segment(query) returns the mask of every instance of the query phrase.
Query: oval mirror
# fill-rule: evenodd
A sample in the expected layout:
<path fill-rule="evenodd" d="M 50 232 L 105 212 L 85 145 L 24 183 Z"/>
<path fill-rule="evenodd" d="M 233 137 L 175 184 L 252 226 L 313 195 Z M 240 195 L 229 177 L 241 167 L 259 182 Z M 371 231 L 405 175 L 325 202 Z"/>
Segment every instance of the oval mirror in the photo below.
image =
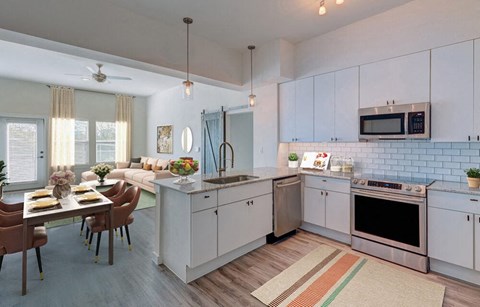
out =
<path fill-rule="evenodd" d="M 189 153 L 190 152 L 192 148 L 193 140 L 192 132 L 190 128 L 191 127 L 185 127 L 182 132 L 181 139 L 182 149 L 185 153 Z"/>

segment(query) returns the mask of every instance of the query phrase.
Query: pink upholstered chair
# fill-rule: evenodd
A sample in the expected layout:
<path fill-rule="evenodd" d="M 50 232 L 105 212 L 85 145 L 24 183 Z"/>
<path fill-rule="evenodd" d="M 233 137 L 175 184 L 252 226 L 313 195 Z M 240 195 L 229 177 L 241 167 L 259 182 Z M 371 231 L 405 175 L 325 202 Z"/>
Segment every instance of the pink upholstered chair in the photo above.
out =
<path fill-rule="evenodd" d="M 134 222 L 133 212 L 137 205 L 141 194 L 141 188 L 132 185 L 122 196 L 110 199 L 114 202 L 113 215 L 113 228 L 125 227 L 129 248 L 131 251 L 131 243 L 128 225 Z M 89 232 L 90 230 L 89 249 L 93 238 L 93 234 L 97 233 L 96 251 L 95 258 L 95 262 L 97 262 L 98 258 L 101 235 L 102 232 L 110 228 L 108 221 L 106 218 L 105 213 L 101 213 L 93 216 L 87 217 L 86 221 Z"/>
<path fill-rule="evenodd" d="M 0 214 L 0 270 L 1 270 L 3 259 L 5 255 L 19 252 L 23 250 L 23 211 L 18 211 L 12 214 Z M 40 247 L 46 244 L 48 240 L 46 230 L 44 226 L 32 226 L 28 228 L 27 241 L 27 249 L 35 248 L 38 266 L 40 273 L 40 279 L 43 279 L 43 272 L 40 251 Z"/>

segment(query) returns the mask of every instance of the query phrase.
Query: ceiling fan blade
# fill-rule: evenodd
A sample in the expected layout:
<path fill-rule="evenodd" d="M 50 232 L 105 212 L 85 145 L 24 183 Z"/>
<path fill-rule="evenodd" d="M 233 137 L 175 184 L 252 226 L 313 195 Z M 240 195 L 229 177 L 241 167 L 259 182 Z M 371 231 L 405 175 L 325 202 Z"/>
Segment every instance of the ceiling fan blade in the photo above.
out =
<path fill-rule="evenodd" d="M 86 70 L 87 69 L 93 74 L 97 73 L 98 72 L 89 66 L 86 66 Z"/>
<path fill-rule="evenodd" d="M 132 80 L 132 78 L 128 77 L 116 76 L 112 76 L 108 75 L 107 78 L 113 80 Z"/>

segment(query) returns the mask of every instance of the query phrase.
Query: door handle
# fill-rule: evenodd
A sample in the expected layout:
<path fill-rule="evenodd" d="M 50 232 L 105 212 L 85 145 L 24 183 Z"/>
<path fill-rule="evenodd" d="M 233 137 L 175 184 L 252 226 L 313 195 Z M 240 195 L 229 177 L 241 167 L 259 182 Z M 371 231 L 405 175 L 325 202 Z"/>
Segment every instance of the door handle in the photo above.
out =
<path fill-rule="evenodd" d="M 470 199 L 470 201 L 478 202 L 478 199 Z"/>

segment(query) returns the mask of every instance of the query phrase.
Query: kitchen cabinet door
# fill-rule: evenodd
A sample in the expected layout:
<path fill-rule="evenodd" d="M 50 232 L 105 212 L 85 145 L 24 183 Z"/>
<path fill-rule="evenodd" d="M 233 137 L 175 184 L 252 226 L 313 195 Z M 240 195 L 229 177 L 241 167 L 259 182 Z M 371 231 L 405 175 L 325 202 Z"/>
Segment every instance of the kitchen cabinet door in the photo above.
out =
<path fill-rule="evenodd" d="M 218 207 L 218 255 L 220 256 L 229 252 L 248 243 L 250 239 L 250 222 L 248 219 L 248 207 L 247 200 L 240 201 Z"/>
<path fill-rule="evenodd" d="M 314 116 L 314 83 L 313 77 L 303 79 L 295 81 L 295 142 L 312 142 L 313 140 L 314 128 L 313 124 Z"/>
<path fill-rule="evenodd" d="M 295 137 L 295 81 L 280 84 L 279 87 L 279 134 L 280 142 L 293 142 Z"/>
<path fill-rule="evenodd" d="M 476 214 L 478 215 L 474 215 L 474 220 L 475 236 L 474 234 L 475 240 L 474 244 L 475 250 L 475 270 L 480 271 L 480 215 Z"/>
<path fill-rule="evenodd" d="M 423 102 L 430 101 L 430 51 L 426 51 L 377 62 L 360 66 L 360 108 L 383 106 L 389 101 L 395 100 L 395 104 L 401 104 Z"/>
<path fill-rule="evenodd" d="M 474 231 L 473 226 L 473 214 L 455 211 L 429 207 L 428 210 L 428 255 L 429 257 L 471 269 L 474 269 L 473 235 Z"/>
<path fill-rule="evenodd" d="M 336 141 L 358 141 L 359 121 L 358 115 L 359 101 L 359 68 L 357 67 L 350 68 L 335 72 L 335 90 L 334 135 Z"/>
<path fill-rule="evenodd" d="M 217 257 L 217 215 L 216 208 L 212 208 L 210 209 L 192 213 L 191 228 L 191 259 L 190 266 L 195 267 L 214 259 Z"/>
<path fill-rule="evenodd" d="M 480 138 L 480 39 L 474 40 L 474 100 L 474 139 L 479 142 Z"/>
<path fill-rule="evenodd" d="M 249 218 L 248 218 L 250 227 L 249 228 L 249 242 L 253 241 L 265 236 L 273 231 L 272 217 L 273 211 L 273 201 L 272 194 L 267 194 L 251 199 L 251 203 L 248 207 L 249 212 L 248 213 Z"/>
<path fill-rule="evenodd" d="M 435 49 L 432 50 L 431 73 L 431 138 L 435 141 L 466 141 L 474 136 L 473 129 L 473 77 L 473 41 L 465 42 Z"/>
<path fill-rule="evenodd" d="M 322 74 L 324 75 L 315 76 L 314 81 L 314 129 L 315 130 L 314 135 L 315 142 L 331 141 L 334 136 L 334 127 L 335 123 L 334 119 L 335 107 L 335 73 Z"/>
<path fill-rule="evenodd" d="M 350 234 L 350 195 L 331 191 L 325 191 L 326 195 L 325 200 L 326 215 L 325 220 L 326 222 L 324 227 L 335 230 L 343 233 Z"/>
<path fill-rule="evenodd" d="M 304 222 L 306 222 L 320 226 L 325 227 L 325 191 L 306 187 L 304 187 L 304 197 L 303 218 Z"/>

